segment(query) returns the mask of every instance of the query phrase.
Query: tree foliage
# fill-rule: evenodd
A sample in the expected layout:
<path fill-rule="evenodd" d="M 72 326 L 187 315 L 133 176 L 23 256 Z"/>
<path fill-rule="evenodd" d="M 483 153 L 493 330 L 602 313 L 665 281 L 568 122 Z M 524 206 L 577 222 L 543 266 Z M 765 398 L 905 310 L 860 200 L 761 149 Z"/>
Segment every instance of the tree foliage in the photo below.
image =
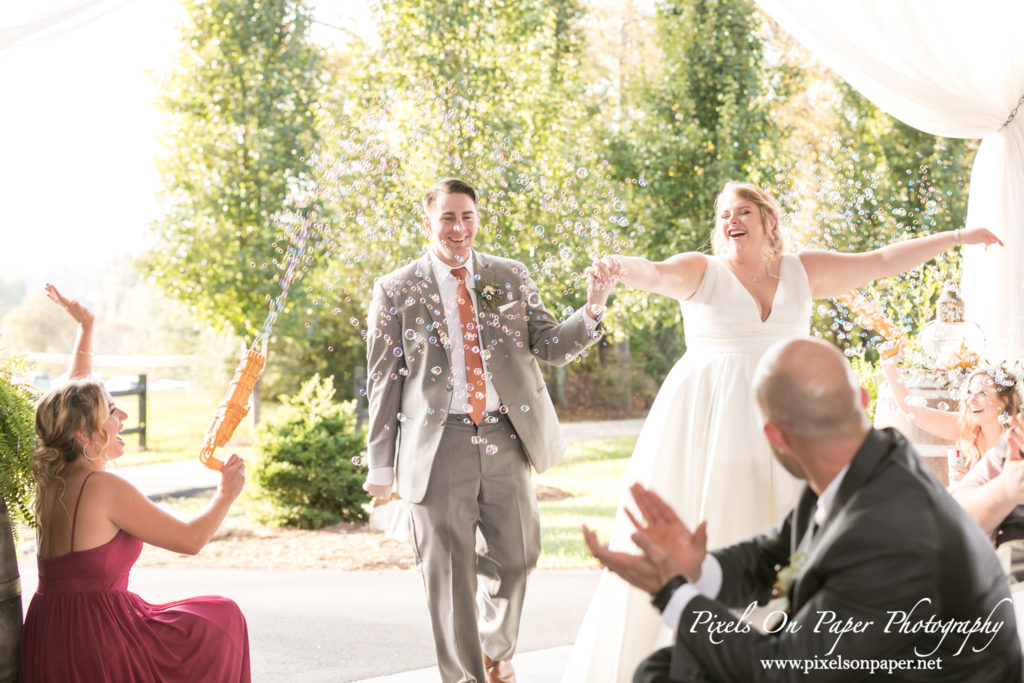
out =
<path fill-rule="evenodd" d="M 802 245 L 844 251 L 867 251 L 901 240 L 954 229 L 963 225 L 967 209 L 967 181 L 977 141 L 937 137 L 912 128 L 887 115 L 845 84 L 837 84 L 838 97 L 832 129 L 823 137 L 814 162 L 806 170 L 813 174 L 814 191 L 802 199 L 809 209 L 811 231 L 803 235 Z M 960 259 L 957 249 L 943 254 L 923 266 L 864 288 L 864 293 L 911 335 L 935 317 L 935 306 L 944 280 L 960 278 Z M 853 350 L 869 341 L 871 349 L 879 339 L 874 331 L 860 329 L 844 306 L 822 301 L 815 314 L 815 333 Z"/>
<path fill-rule="evenodd" d="M 162 106 L 170 116 L 166 155 L 158 162 L 164 185 L 164 215 L 155 223 L 155 248 L 143 259 L 143 268 L 167 292 L 190 307 L 198 319 L 232 329 L 238 336 L 250 336 L 261 327 L 269 299 L 280 292 L 278 280 L 287 243 L 286 228 L 275 221 L 295 183 L 309 176 L 307 156 L 317 140 L 314 106 L 322 86 L 322 54 L 309 41 L 310 11 L 301 0 L 187 0 L 177 67 L 165 80 Z"/>
<path fill-rule="evenodd" d="M 773 97 L 778 97 L 764 54 L 761 17 L 748 0 L 673 0 L 659 3 L 655 23 L 661 62 L 651 74 L 649 68 L 635 72 L 623 97 L 625 104 L 617 117 L 605 117 L 611 173 L 626 193 L 628 226 L 624 229 L 628 252 L 657 260 L 685 251 L 709 251 L 715 198 L 727 180 L 737 179 L 771 183 L 772 175 L 762 154 L 780 135 L 769 115 Z M 628 326 L 634 362 L 659 381 L 683 350 L 682 319 L 677 303 L 658 296 L 623 290 L 610 318 L 613 329 Z"/>
<path fill-rule="evenodd" d="M 582 42 L 579 26 L 581 8 L 577 0 L 531 0 L 524 2 L 409 0 L 383 3 L 379 16 L 380 48 L 352 59 L 341 80 L 336 125 L 325 137 L 319 161 L 321 194 L 332 213 L 336 279 L 365 302 L 373 278 L 419 254 L 425 241 L 420 220 L 419 196 L 442 176 L 460 176 L 480 189 L 483 220 L 478 242 L 482 249 L 537 264 L 541 289 L 548 299 L 578 305 L 582 300 L 579 275 L 592 253 L 605 250 L 612 237 L 612 202 L 588 132 L 594 129 L 578 77 Z"/>

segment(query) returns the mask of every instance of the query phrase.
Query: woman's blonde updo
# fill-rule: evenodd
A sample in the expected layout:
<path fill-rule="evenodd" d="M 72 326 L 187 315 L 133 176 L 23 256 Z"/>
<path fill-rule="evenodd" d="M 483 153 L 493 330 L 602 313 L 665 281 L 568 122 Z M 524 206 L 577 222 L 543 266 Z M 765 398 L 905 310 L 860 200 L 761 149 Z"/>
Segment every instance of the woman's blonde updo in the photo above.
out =
<path fill-rule="evenodd" d="M 58 495 L 63 495 L 64 481 L 61 475 L 65 466 L 80 457 L 86 457 L 84 448 L 75 437 L 81 432 L 90 436 L 98 431 L 102 439 L 109 439 L 102 427 L 109 411 L 102 384 L 92 379 L 71 380 L 60 388 L 49 391 L 39 402 L 36 409 L 36 444 L 32 458 L 32 472 L 37 486 L 36 507 L 36 519 L 41 519 L 42 490 L 48 485 L 55 482 L 59 485 Z"/>
<path fill-rule="evenodd" d="M 781 208 L 773 196 L 755 184 L 738 181 L 728 181 L 715 199 L 715 227 L 712 233 L 712 250 L 715 255 L 727 252 L 727 240 L 718 223 L 721 212 L 721 203 L 726 196 L 734 194 L 744 200 L 752 202 L 759 207 L 766 237 L 764 251 L 764 258 L 771 274 L 777 277 L 778 273 L 777 269 L 779 260 L 785 248 L 780 229 L 782 213 Z"/>

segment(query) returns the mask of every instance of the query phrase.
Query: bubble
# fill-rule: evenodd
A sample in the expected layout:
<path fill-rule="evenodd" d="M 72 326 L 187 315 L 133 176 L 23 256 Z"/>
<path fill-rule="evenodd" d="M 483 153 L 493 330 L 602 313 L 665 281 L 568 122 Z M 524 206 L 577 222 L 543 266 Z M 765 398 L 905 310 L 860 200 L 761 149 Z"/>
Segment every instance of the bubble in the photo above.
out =
<path fill-rule="evenodd" d="M 443 369 L 439 366 L 432 366 L 430 369 L 431 374 L 435 375 L 436 376 L 441 374 L 442 370 Z"/>
<path fill-rule="evenodd" d="M 943 411 L 947 411 L 951 408 L 950 407 L 948 403 L 944 401 L 938 403 L 937 408 Z"/>
<path fill-rule="evenodd" d="M 533 291 L 528 294 L 526 298 L 528 305 L 534 308 L 540 307 L 542 303 L 539 292 Z"/>
<path fill-rule="evenodd" d="M 526 404 L 522 404 L 520 407 L 521 412 L 526 413 L 530 411 L 530 406 Z"/>
<path fill-rule="evenodd" d="M 576 175 L 582 179 L 588 177 L 589 172 L 585 167 L 581 167 L 576 170 Z"/>
<path fill-rule="evenodd" d="M 404 338 L 410 341 L 416 340 L 417 334 L 412 328 L 407 328 L 403 334 Z"/>
<path fill-rule="evenodd" d="M 360 456 L 354 456 L 351 458 L 351 462 L 354 466 L 359 467 L 363 466 L 365 460 Z"/>
<path fill-rule="evenodd" d="M 477 445 L 482 443 L 486 440 L 484 438 L 476 435 L 475 435 L 470 438 L 470 442 L 475 445 Z"/>
<path fill-rule="evenodd" d="M 502 404 L 499 408 L 499 412 L 504 415 L 508 414 L 508 407 Z"/>
<path fill-rule="evenodd" d="M 495 455 L 498 451 L 498 445 L 490 444 L 485 447 L 485 453 L 488 455 Z"/>
<path fill-rule="evenodd" d="M 394 347 L 392 352 L 395 357 L 398 358 L 402 356 L 403 355 L 403 351 L 401 347 Z"/>

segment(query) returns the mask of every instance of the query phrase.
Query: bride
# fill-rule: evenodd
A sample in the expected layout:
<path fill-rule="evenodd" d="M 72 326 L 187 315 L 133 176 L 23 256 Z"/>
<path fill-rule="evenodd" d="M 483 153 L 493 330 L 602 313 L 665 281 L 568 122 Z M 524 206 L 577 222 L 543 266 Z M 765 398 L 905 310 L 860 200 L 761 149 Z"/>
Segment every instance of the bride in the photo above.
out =
<path fill-rule="evenodd" d="M 623 508 L 629 485 L 637 481 L 662 496 L 688 524 L 711 519 L 706 528 L 709 549 L 735 543 L 781 520 L 795 503 L 800 484 L 775 463 L 761 428 L 750 386 L 754 368 L 763 352 L 777 340 L 808 334 L 813 299 L 834 297 L 873 281 L 906 271 L 957 245 L 1003 243 L 987 229 L 962 229 L 899 242 L 870 252 L 843 254 L 816 249 L 786 255 L 779 225 L 781 210 L 773 197 L 755 184 L 730 181 L 716 198 L 712 256 L 694 252 L 680 253 L 661 262 L 621 255 L 606 256 L 591 266 L 599 277 L 680 300 L 685 326 L 686 352 L 666 377 L 640 433 L 626 475 L 623 498 L 613 522 L 610 545 L 614 549 L 631 549 L 631 526 Z M 649 603 L 651 598 L 605 570 L 571 652 L 563 683 L 630 681 L 640 661 L 658 647 L 669 643 L 671 635 Z"/>

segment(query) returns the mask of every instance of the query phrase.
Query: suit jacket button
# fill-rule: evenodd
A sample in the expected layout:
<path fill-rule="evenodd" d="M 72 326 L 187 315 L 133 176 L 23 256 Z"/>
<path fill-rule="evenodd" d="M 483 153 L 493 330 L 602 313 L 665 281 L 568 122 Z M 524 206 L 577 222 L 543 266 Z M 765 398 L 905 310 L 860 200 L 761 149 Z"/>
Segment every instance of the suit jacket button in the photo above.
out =
<path fill-rule="evenodd" d="M 445 388 L 446 388 L 446 391 L 450 391 L 449 392 L 453 390 L 453 385 L 451 384 L 447 384 Z"/>

